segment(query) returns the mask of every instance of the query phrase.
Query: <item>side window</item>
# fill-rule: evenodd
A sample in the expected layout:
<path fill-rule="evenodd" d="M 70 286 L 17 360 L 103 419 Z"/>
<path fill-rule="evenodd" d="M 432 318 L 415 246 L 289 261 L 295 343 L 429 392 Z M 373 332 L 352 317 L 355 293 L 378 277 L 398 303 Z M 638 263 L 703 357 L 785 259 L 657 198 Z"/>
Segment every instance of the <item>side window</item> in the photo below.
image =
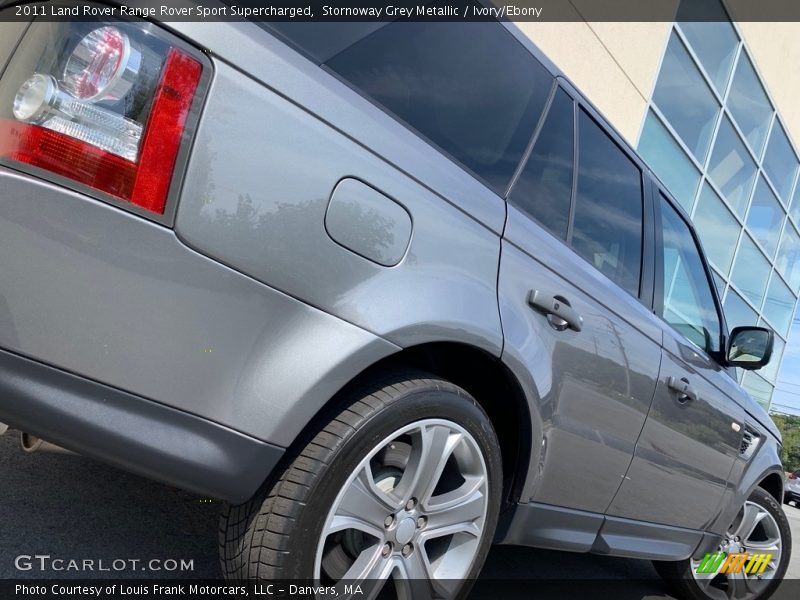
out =
<path fill-rule="evenodd" d="M 527 163 L 515 185 L 509 199 L 511 203 L 531 216 L 552 233 L 563 240 L 567 240 L 571 203 L 574 162 L 574 102 L 563 90 L 558 89 Z"/>
<path fill-rule="evenodd" d="M 636 297 L 639 293 L 642 256 L 643 205 L 641 171 L 589 115 L 580 110 L 579 119 L 579 148 L 577 192 L 571 244 L 575 251 L 627 292 Z"/>
<path fill-rule="evenodd" d="M 687 224 L 665 198 L 661 197 L 661 212 L 662 216 L 664 279 L 663 284 L 664 302 L 662 318 L 685 337 L 704 350 L 714 352 L 719 350 L 721 328 L 709 281 L 698 248 Z"/>
<path fill-rule="evenodd" d="M 553 77 L 501 24 L 455 22 L 447 23 L 395 22 L 378 29 L 327 60 L 325 65 L 410 126 L 485 181 L 498 194 L 504 193 L 526 149 L 532 133 L 537 125 L 553 83 Z"/>

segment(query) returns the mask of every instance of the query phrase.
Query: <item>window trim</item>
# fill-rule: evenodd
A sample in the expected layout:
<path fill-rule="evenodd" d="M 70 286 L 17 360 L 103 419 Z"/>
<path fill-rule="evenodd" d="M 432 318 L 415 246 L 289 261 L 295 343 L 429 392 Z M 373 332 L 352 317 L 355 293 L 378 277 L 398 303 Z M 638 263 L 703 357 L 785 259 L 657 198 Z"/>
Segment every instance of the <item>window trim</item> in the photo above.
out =
<path fill-rule="evenodd" d="M 660 321 L 683 340 L 700 350 L 707 356 L 718 364 L 735 379 L 730 368 L 724 365 L 725 349 L 729 333 L 716 284 L 713 280 L 713 273 L 698 235 L 687 213 L 651 173 L 652 185 L 652 200 L 655 212 L 655 224 L 656 250 L 653 313 Z M 659 196 L 663 198 L 685 224 L 691 234 L 703 266 L 707 284 L 710 289 L 720 327 L 719 351 L 715 352 L 698 346 L 664 319 L 664 267 L 663 252 L 664 246 L 662 205 Z"/>
<path fill-rule="evenodd" d="M 641 178 L 642 230 L 640 254 L 639 293 L 634 297 L 649 310 L 652 310 L 655 292 L 656 262 L 657 250 L 655 208 L 652 200 L 651 187 L 652 175 L 642 159 L 596 109 L 570 82 L 561 76 L 558 77 L 524 157 L 507 191 L 505 200 L 554 239 L 583 260 L 573 247 L 571 243 L 577 198 L 580 142 L 579 119 L 581 109 L 601 129 L 620 150 L 639 170 Z M 548 115 L 554 99 L 560 89 L 573 100 L 573 175 L 567 236 L 565 240 L 553 234 L 537 220 L 517 207 L 514 203 L 509 200 L 520 177 L 525 168 Z M 605 275 L 609 282 L 625 293 L 630 293 Z"/>

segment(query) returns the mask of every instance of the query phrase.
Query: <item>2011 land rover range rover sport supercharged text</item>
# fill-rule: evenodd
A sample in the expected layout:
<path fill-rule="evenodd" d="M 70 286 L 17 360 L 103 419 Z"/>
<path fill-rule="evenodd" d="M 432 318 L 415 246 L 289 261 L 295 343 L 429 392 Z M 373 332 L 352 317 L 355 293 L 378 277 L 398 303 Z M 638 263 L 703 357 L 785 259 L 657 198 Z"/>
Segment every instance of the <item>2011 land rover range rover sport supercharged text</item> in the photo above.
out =
<path fill-rule="evenodd" d="M 726 324 L 710 271 L 688 217 L 638 157 L 557 69 L 512 25 L 493 23 L 302 24 L 101 22 L 0 23 L 0 420 L 28 434 L 151 478 L 225 500 L 219 540 L 223 573 L 231 579 L 298 579 L 330 586 L 359 583 L 368 598 L 394 585 L 400 598 L 465 597 L 493 542 L 652 559 L 685 598 L 767 597 L 787 569 L 792 540 L 782 505 L 780 437 L 768 415 L 736 384 L 735 369 L 759 369 L 771 358 L 772 332 Z M 722 574 L 699 566 L 705 554 L 721 552 L 769 554 L 762 568 Z M 573 473 L 579 466 L 584 480 L 576 490 Z"/>

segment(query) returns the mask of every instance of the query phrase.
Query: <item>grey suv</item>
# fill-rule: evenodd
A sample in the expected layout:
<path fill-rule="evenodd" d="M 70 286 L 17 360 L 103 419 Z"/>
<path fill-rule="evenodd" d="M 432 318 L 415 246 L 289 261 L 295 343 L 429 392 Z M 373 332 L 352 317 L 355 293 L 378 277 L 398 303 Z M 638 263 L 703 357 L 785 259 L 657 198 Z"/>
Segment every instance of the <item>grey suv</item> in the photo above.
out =
<path fill-rule="evenodd" d="M 754 327 L 728 329 L 703 252 L 687 215 L 601 115 L 515 27 L 497 22 L 292 24 L 47 21 L 0 23 L 0 348 L 0 420 L 33 436 L 166 483 L 225 500 L 219 542 L 225 577 L 314 580 L 332 587 L 358 582 L 372 598 L 389 578 L 402 598 L 464 597 L 492 542 L 651 559 L 687 598 L 766 597 L 776 588 L 789 563 L 791 536 L 781 505 L 783 489 L 779 434 L 769 417 L 737 384 L 735 369 L 757 369 L 770 360 L 772 333 Z M 708 569 L 707 553 L 757 554 L 756 563 L 736 573 Z"/>

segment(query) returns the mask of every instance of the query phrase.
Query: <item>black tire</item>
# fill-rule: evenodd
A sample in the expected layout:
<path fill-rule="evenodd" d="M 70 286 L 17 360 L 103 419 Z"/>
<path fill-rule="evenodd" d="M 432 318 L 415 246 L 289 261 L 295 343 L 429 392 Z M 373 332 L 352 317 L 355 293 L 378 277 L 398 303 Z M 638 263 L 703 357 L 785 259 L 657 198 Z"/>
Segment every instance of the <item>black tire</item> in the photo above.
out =
<path fill-rule="evenodd" d="M 501 501 L 502 463 L 497 438 L 488 417 L 475 400 L 464 390 L 448 382 L 418 371 L 405 371 L 386 375 L 344 395 L 339 407 L 321 419 L 316 430 L 309 433 L 288 452 L 283 463 L 248 503 L 224 506 L 221 516 L 219 538 L 221 565 L 225 578 L 232 580 L 312 580 L 316 551 L 327 514 L 337 495 L 351 473 L 376 444 L 400 428 L 427 418 L 448 419 L 465 429 L 478 444 L 486 465 L 488 483 L 487 510 L 482 536 L 467 578 L 454 597 L 465 597 L 484 562 L 494 534 Z"/>
<path fill-rule="evenodd" d="M 771 514 L 777 523 L 781 538 L 782 550 L 780 560 L 774 578 L 767 583 L 755 594 L 749 596 L 747 600 L 765 600 L 770 597 L 781 582 L 786 572 L 791 556 L 792 543 L 790 526 L 780 503 L 764 489 L 756 488 L 748 499 L 762 507 Z M 702 589 L 693 576 L 691 562 L 688 558 L 687 560 L 673 562 L 653 561 L 655 569 L 661 577 L 678 597 L 687 600 L 713 600 L 714 596 L 708 594 Z"/>

